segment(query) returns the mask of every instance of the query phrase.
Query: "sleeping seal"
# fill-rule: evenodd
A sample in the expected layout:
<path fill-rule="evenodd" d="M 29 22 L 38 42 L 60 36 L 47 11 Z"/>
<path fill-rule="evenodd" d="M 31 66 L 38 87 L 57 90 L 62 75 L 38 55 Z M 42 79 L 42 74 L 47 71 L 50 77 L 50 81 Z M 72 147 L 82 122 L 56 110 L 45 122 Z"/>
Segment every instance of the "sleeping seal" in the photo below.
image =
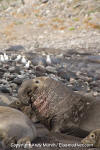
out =
<path fill-rule="evenodd" d="M 21 143 L 25 144 L 28 143 L 30 144 L 37 136 L 36 128 L 35 127 L 29 118 L 23 113 L 18 110 L 5 106 L 0 106 L 0 141 L 2 142 L 2 146 L 4 147 L 8 147 L 7 143 L 11 144 L 10 141 L 16 141 L 16 143 L 21 144 Z"/>

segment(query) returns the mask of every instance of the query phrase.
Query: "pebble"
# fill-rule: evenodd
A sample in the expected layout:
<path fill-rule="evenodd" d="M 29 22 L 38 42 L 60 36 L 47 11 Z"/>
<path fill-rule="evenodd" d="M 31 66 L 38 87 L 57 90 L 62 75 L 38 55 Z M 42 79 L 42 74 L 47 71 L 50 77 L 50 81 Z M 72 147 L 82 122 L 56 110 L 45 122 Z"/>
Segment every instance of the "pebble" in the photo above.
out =
<path fill-rule="evenodd" d="M 17 67 L 14 66 L 12 67 L 10 67 L 9 70 L 10 73 L 18 73 L 19 75 L 20 71 L 20 67 L 16 66 Z"/>
<path fill-rule="evenodd" d="M 17 85 L 15 83 L 11 83 L 10 86 L 13 90 L 16 90 L 17 89 Z"/>
<path fill-rule="evenodd" d="M 50 0 L 41 0 L 42 3 L 46 3 Z"/>
<path fill-rule="evenodd" d="M 13 83 L 18 84 L 16 85 L 21 85 L 23 81 L 23 78 L 15 78 L 13 81 Z"/>
<path fill-rule="evenodd" d="M 55 73 L 57 73 L 56 68 L 51 66 L 47 66 L 46 68 L 46 72 L 49 73 L 57 74 Z"/>
<path fill-rule="evenodd" d="M 2 84 L 7 84 L 8 83 L 5 79 L 1 79 L 0 82 Z"/>
<path fill-rule="evenodd" d="M 43 66 L 37 66 L 36 69 L 36 71 L 38 71 L 42 73 L 46 73 L 46 68 Z"/>
<path fill-rule="evenodd" d="M 6 86 L 2 86 L 1 88 L 0 86 L 0 92 L 5 93 L 10 93 L 11 92 L 10 89 L 9 90 Z"/>
<path fill-rule="evenodd" d="M 23 80 L 28 79 L 29 79 L 41 76 L 48 76 L 56 80 L 60 80 L 65 84 L 75 91 L 81 91 L 89 93 L 92 89 L 94 91 L 93 96 L 97 96 L 100 91 L 99 81 L 100 77 L 100 67 L 97 65 L 96 65 L 92 67 L 92 63 L 89 63 L 86 68 L 86 66 L 85 62 L 79 61 L 78 62 L 79 56 L 76 55 L 78 54 L 70 54 L 72 55 L 70 59 L 66 60 L 64 57 L 64 55 L 60 54 L 54 55 L 50 54 L 51 63 L 49 64 L 46 63 L 46 60 L 48 53 L 44 54 L 45 55 L 40 55 L 40 53 L 25 53 L 24 55 L 27 61 L 28 63 L 29 59 L 32 63 L 32 65 L 30 65 L 30 68 L 24 68 L 24 66 L 21 62 L 21 61 L 16 62 L 15 60 L 19 54 L 12 54 L 11 52 L 7 53 L 7 54 L 11 59 L 12 60 L 8 63 L 1 64 L 0 73 L 1 74 L 0 79 L 0 91 L 4 93 L 8 93 L 14 95 L 12 96 L 17 96 L 17 91 Z M 96 70 L 93 68 L 98 67 Z M 22 58 L 23 55 L 21 54 L 20 54 Z M 79 70 L 80 66 L 81 68 L 79 72 Z M 76 60 L 72 60 L 76 58 Z M 83 54 L 82 57 L 84 56 Z"/>

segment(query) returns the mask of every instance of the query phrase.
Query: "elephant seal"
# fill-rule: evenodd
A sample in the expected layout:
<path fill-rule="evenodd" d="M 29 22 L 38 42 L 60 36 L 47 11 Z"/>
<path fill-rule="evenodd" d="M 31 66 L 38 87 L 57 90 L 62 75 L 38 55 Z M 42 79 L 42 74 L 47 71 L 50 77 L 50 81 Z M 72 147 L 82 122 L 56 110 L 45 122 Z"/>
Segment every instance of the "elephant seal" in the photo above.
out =
<path fill-rule="evenodd" d="M 14 101 L 7 106 L 17 109 L 21 111 L 29 117 L 32 121 L 32 122 L 36 123 L 40 121 L 38 120 L 35 113 L 32 109 L 31 105 L 25 105 L 18 99 Z"/>
<path fill-rule="evenodd" d="M 16 143 L 21 144 L 25 144 L 29 143 L 30 144 L 37 136 L 36 128 L 35 127 L 29 118 L 24 114 L 22 112 L 12 108 L 5 106 L 0 106 L 0 141 L 2 141 L 2 145 L 3 147 L 7 147 L 9 146 L 8 143 L 13 140 L 14 141 L 16 141 Z"/>
<path fill-rule="evenodd" d="M 81 119 L 80 127 L 81 129 L 86 130 L 90 132 L 93 130 L 95 130 L 99 128 L 100 126 L 100 101 L 99 100 L 95 100 L 93 99 L 89 110 L 86 114 L 86 116 L 82 121 Z"/>
<path fill-rule="evenodd" d="M 42 123 L 50 130 L 52 130 L 56 132 L 66 132 L 69 134 L 76 135 L 76 134 L 83 137 L 89 133 L 88 131 L 84 132 L 86 130 L 81 130 L 80 125 L 81 121 L 84 120 L 87 113 L 90 108 L 91 100 L 91 99 L 75 93 L 65 86 L 62 82 L 54 80 L 54 79 L 46 77 L 37 77 L 37 78 L 24 81 L 18 91 L 18 95 L 20 100 L 23 105 L 30 105 L 30 103 L 32 108 L 35 112 L 37 117 L 40 121 Z M 82 136 L 81 134 L 82 132 Z"/>
<path fill-rule="evenodd" d="M 83 144 L 92 144 L 90 145 L 96 148 L 100 148 L 100 129 L 97 129 L 92 131 L 91 130 L 90 134 L 81 141 Z"/>

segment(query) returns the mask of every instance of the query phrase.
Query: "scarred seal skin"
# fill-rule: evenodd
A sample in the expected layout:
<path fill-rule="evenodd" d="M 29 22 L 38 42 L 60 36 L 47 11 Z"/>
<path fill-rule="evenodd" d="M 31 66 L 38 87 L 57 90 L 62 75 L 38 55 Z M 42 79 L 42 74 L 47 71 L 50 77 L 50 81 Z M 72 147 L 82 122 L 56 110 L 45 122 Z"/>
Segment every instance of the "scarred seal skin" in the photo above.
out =
<path fill-rule="evenodd" d="M 11 145 L 12 140 L 19 144 L 24 143 L 22 144 L 31 143 L 37 136 L 37 132 L 35 127 L 31 120 L 23 113 L 22 112 L 12 108 L 5 106 L 0 106 L 0 141 L 2 141 L 2 145 L 5 149 L 6 146 L 8 149 L 9 145 L 10 143 Z"/>
<path fill-rule="evenodd" d="M 37 116 L 37 117 L 49 130 L 53 130 L 57 132 L 65 132 L 65 131 L 69 134 L 73 134 L 76 132 L 81 131 L 80 127 L 81 119 L 82 121 L 85 117 L 90 107 L 91 99 L 85 97 L 81 95 L 75 93 L 65 86 L 62 82 L 54 80 L 54 79 L 46 77 L 37 77 L 37 78 L 24 81 L 21 86 L 18 92 L 19 98 L 21 102 L 25 105 L 30 105 L 31 103 L 32 108 L 35 112 Z"/>

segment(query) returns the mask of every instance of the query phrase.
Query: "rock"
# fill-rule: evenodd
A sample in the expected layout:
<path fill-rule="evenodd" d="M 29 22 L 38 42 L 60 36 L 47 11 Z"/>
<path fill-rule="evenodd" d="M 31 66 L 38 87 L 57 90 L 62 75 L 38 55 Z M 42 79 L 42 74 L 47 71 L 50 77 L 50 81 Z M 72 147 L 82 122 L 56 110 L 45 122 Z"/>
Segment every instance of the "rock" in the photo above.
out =
<path fill-rule="evenodd" d="M 46 69 L 42 66 L 36 66 L 36 70 L 35 68 L 36 72 L 36 76 L 41 76 L 45 75 L 46 71 Z"/>
<path fill-rule="evenodd" d="M 13 51 L 18 52 L 16 51 L 24 50 L 24 47 L 20 45 L 14 45 L 16 46 L 12 46 L 6 49 L 6 51 L 10 51 L 8 52 L 12 51 L 11 52 Z"/>
<path fill-rule="evenodd" d="M 55 73 L 57 73 L 56 68 L 51 66 L 47 66 L 46 68 L 46 72 L 49 73 L 57 74 Z"/>
<path fill-rule="evenodd" d="M 100 56 L 98 55 L 96 56 L 88 56 L 87 60 L 90 62 L 96 63 L 100 63 Z"/>
<path fill-rule="evenodd" d="M 77 80 L 77 81 L 73 83 L 73 85 L 72 89 L 75 91 L 81 91 L 79 90 L 85 91 L 85 92 L 89 90 L 89 87 L 88 82 L 83 81 L 81 79 Z"/>
<path fill-rule="evenodd" d="M 20 68 L 17 66 L 12 66 L 14 67 L 10 67 L 9 70 L 10 73 L 15 73 L 19 74 L 20 72 Z"/>
<path fill-rule="evenodd" d="M 41 0 L 42 3 L 46 3 L 50 0 Z"/>
<path fill-rule="evenodd" d="M 5 93 L 11 93 L 10 88 L 9 90 L 6 86 L 2 86 L 1 88 L 0 86 L 0 92 Z"/>
<path fill-rule="evenodd" d="M 10 73 L 9 72 L 5 72 L 7 73 L 4 73 L 4 78 L 9 78 L 10 77 Z"/>
<path fill-rule="evenodd" d="M 13 81 L 13 83 L 18 84 L 16 85 L 21 85 L 23 80 L 24 79 L 19 78 L 15 78 Z"/>
<path fill-rule="evenodd" d="M 2 78 L 5 72 L 5 70 L 0 68 L 0 78 Z"/>
<path fill-rule="evenodd" d="M 70 78 L 77 79 L 77 78 L 76 74 L 72 72 L 67 70 L 65 72 L 65 69 L 61 69 L 63 68 L 57 70 L 57 75 L 64 79 L 68 80 L 69 82 L 70 80 Z"/>
<path fill-rule="evenodd" d="M 2 79 L 1 78 L 0 83 L 4 85 L 8 83 L 5 79 Z"/>
<path fill-rule="evenodd" d="M 8 78 L 7 77 L 7 81 L 13 81 L 16 77 L 16 75 L 10 74 Z"/>

